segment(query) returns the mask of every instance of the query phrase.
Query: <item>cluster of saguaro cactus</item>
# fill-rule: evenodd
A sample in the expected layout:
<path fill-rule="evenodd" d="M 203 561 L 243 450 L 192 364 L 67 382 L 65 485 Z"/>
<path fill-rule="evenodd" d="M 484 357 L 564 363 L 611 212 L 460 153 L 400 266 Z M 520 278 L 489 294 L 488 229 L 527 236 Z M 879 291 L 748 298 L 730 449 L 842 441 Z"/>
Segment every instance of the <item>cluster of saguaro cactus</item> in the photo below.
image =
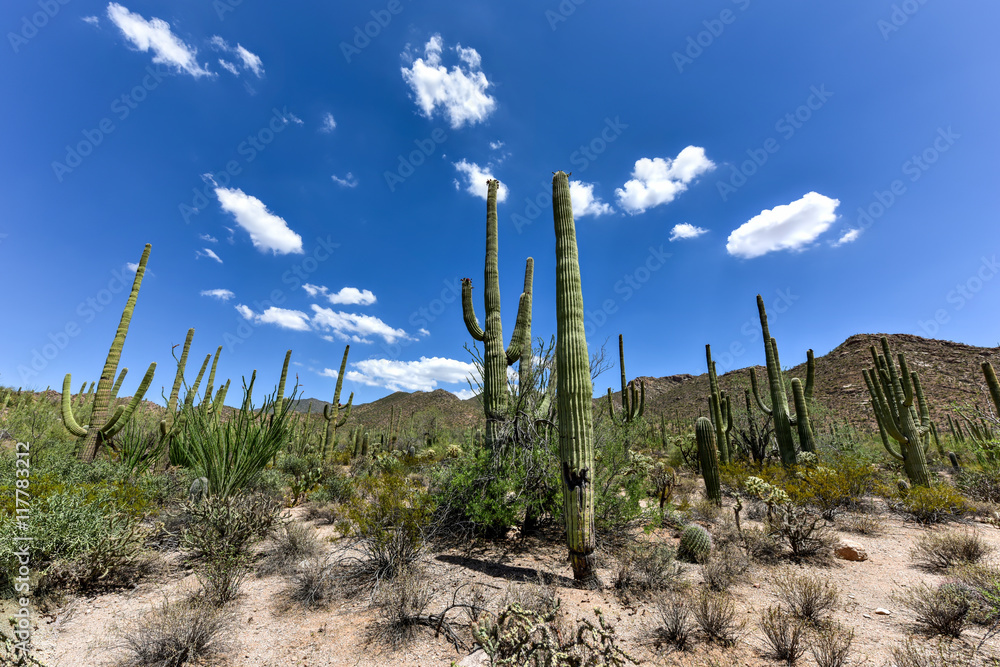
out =
<path fill-rule="evenodd" d="M 696 422 L 696 438 L 699 462 L 706 489 L 706 497 L 717 504 L 721 504 L 721 496 L 719 470 L 719 460 L 717 453 L 715 438 L 716 428 L 708 418 L 699 417 Z"/>
<path fill-rule="evenodd" d="M 731 434 L 734 424 L 729 398 L 724 391 L 720 390 L 717 376 L 715 363 L 712 359 L 710 345 L 706 343 L 706 355 L 710 386 L 710 406 L 711 420 L 715 429 L 720 462 L 727 465 L 731 459 Z"/>
<path fill-rule="evenodd" d="M 619 334 L 619 353 L 621 388 L 621 412 L 616 414 L 612 399 L 612 390 L 609 386 L 607 393 L 609 413 L 613 421 L 623 424 L 631 423 L 643 415 L 645 407 L 645 389 L 643 381 L 638 381 L 638 391 L 636 387 L 637 380 L 627 382 L 624 361 L 623 335 Z"/>
<path fill-rule="evenodd" d="M 552 183 L 552 195 L 556 245 L 556 300 L 557 322 L 556 369 L 559 444 L 564 502 L 564 516 L 570 560 L 576 581 L 583 586 L 592 587 L 601 585 L 596 573 L 594 554 L 596 547 L 594 515 L 594 453 L 592 399 L 593 391 L 585 329 L 582 287 L 574 221 L 567 173 L 555 172 Z"/>
<path fill-rule="evenodd" d="M 926 459 L 926 454 L 930 444 L 929 412 L 917 373 L 909 370 L 905 356 L 901 353 L 897 355 L 899 370 L 893 360 L 887 338 L 883 336 L 880 340 L 883 353 L 878 353 L 874 345 L 870 346 L 874 367 L 863 370 L 863 376 L 868 388 L 874 413 L 880 428 L 899 445 L 897 453 L 886 438 L 883 443 L 888 453 L 903 462 L 904 470 L 912 485 L 929 486 L 929 476 Z M 915 398 L 918 406 L 914 406 Z"/>
<path fill-rule="evenodd" d="M 336 430 L 344 425 L 349 417 L 353 402 L 353 391 L 350 395 L 346 408 L 339 403 L 340 397 L 350 347 L 348 344 L 345 349 L 340 368 L 337 377 L 332 403 L 324 405 L 323 417 L 326 422 L 320 453 L 321 460 L 325 461 L 328 453 L 336 443 Z"/>
<path fill-rule="evenodd" d="M 796 454 L 795 443 L 792 431 L 793 426 L 797 428 L 800 448 L 804 451 L 815 451 L 814 440 L 808 414 L 808 408 L 812 398 L 814 379 L 814 359 L 812 350 L 807 351 L 807 376 L 804 391 L 798 378 L 793 378 L 792 382 L 793 398 L 796 409 L 795 416 L 789 413 L 786 393 L 775 339 L 770 335 L 763 298 L 757 294 L 757 302 L 764 344 L 768 384 L 771 398 L 771 408 L 767 407 L 761 398 L 754 369 L 750 369 L 751 388 L 758 407 L 765 413 L 771 416 L 780 456 L 783 465 L 787 466 L 796 465 Z"/>
<path fill-rule="evenodd" d="M 105 442 L 116 435 L 126 424 L 143 399 L 144 395 L 152 381 L 156 366 L 155 362 L 151 363 L 137 390 L 128 404 L 116 406 L 112 414 L 111 409 L 127 369 L 123 370 L 117 383 L 115 379 L 123 347 L 151 249 L 151 245 L 147 244 L 141 257 L 130 293 L 98 383 L 88 426 L 79 425 L 73 414 L 71 399 L 71 373 L 65 376 L 62 394 L 62 415 L 64 425 L 70 433 L 82 439 L 79 455 L 81 459 L 88 462 L 94 460 Z"/>
<path fill-rule="evenodd" d="M 497 191 L 500 183 L 494 179 L 488 180 L 486 252 L 484 276 L 484 292 L 485 316 L 484 325 L 480 326 L 474 310 L 472 295 L 472 282 L 467 278 L 462 279 L 462 301 L 465 324 L 472 338 L 483 343 L 483 391 L 482 398 L 486 420 L 486 446 L 493 448 L 499 444 L 499 429 L 505 413 L 508 397 L 506 368 L 522 357 L 522 350 L 528 346 L 530 355 L 531 340 L 525 338 L 525 331 L 530 331 L 531 279 L 533 272 L 533 259 L 528 257 L 525 275 L 525 290 L 520 297 L 515 329 L 509 345 L 504 349 L 501 318 L 498 259 Z"/>

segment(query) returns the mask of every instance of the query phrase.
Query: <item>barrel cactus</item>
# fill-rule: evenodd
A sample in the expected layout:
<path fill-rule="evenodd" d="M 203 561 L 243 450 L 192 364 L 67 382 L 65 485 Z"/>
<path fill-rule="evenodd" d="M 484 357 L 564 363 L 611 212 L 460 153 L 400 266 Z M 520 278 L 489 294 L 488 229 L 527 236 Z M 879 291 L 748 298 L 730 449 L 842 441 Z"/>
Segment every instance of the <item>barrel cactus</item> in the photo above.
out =
<path fill-rule="evenodd" d="M 698 563 L 705 562 L 708 558 L 711 552 L 713 545 L 711 535 L 706 529 L 701 526 L 692 524 L 685 527 L 681 534 L 680 542 L 678 550 L 678 558 L 689 561 Z"/>

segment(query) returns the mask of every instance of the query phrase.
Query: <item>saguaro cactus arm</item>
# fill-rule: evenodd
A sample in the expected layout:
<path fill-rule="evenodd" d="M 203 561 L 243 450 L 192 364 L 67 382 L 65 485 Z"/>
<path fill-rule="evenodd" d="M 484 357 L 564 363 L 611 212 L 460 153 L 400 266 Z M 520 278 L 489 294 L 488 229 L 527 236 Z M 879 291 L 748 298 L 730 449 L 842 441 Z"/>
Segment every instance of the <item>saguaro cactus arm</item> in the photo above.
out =
<path fill-rule="evenodd" d="M 89 431 L 79 425 L 76 420 L 72 410 L 71 397 L 71 374 L 67 374 L 64 379 L 61 406 L 62 416 L 64 425 L 69 432 L 73 435 L 81 438 L 86 436 Z"/>
<path fill-rule="evenodd" d="M 114 437 L 117 433 L 121 431 L 141 403 L 146 392 L 152 381 L 156 366 L 156 362 L 151 363 L 136 392 L 127 405 L 122 405 L 117 407 L 112 417 L 101 429 L 102 435 L 107 439 Z"/>
<path fill-rule="evenodd" d="M 472 299 L 472 290 L 473 288 L 471 280 L 467 278 L 462 278 L 462 294 L 463 316 L 468 332 L 473 339 L 480 342 L 484 340 L 485 333 L 480 325 L 477 317 L 475 313 L 474 303 Z"/>
<path fill-rule="evenodd" d="M 616 421 L 623 424 L 630 423 L 642 416 L 645 406 L 645 387 L 642 381 L 627 381 L 624 363 L 624 352 L 623 335 L 619 334 L 619 354 L 621 389 L 621 415 L 616 415 L 611 399 L 612 393 L 610 387 L 608 391 L 610 416 Z"/>

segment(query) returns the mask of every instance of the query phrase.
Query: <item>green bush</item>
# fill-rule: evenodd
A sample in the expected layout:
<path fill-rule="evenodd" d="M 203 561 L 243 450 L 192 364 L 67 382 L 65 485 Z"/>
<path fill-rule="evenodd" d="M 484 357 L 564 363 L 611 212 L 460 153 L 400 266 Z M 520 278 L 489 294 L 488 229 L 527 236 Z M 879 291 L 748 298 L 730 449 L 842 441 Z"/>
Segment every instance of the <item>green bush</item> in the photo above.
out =
<path fill-rule="evenodd" d="M 595 429 L 595 524 L 597 529 L 605 533 L 617 533 L 643 514 L 641 502 L 651 492 L 650 474 L 653 469 L 653 462 L 651 458 L 634 450 L 636 443 L 640 443 L 646 431 L 645 421 L 641 418 L 624 425 L 603 421 Z"/>
<path fill-rule="evenodd" d="M 894 504 L 897 509 L 919 523 L 924 524 L 940 523 L 949 519 L 959 517 L 970 512 L 972 508 L 966 499 L 953 487 L 947 484 L 940 483 L 927 487 L 916 486 L 905 492 L 900 491 Z"/>
<path fill-rule="evenodd" d="M 1000 471 L 995 470 L 970 470 L 964 469 L 955 479 L 956 486 L 970 499 L 981 502 L 1000 503 Z"/>

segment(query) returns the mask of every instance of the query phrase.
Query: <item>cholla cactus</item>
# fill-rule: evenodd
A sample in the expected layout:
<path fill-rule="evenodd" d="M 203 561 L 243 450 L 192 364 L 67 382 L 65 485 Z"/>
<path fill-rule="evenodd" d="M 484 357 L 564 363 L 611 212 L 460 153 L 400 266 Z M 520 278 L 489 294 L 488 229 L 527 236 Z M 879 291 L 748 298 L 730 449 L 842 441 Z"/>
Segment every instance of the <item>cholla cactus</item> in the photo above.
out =
<path fill-rule="evenodd" d="M 751 476 L 746 481 L 744 485 L 745 491 L 750 495 L 766 503 L 770 506 L 789 502 L 789 498 L 787 494 L 784 490 L 770 484 L 758 477 Z"/>

